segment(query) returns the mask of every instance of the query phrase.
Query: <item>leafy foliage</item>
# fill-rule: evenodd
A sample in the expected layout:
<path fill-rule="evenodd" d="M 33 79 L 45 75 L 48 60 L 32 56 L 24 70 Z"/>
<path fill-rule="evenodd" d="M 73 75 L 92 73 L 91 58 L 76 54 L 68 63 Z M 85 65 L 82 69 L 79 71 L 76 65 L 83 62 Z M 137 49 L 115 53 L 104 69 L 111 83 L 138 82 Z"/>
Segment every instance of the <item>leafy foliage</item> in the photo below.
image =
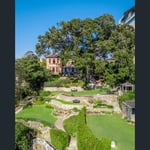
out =
<path fill-rule="evenodd" d="M 125 92 L 121 97 L 120 95 L 118 99 L 121 101 L 131 100 L 135 100 L 135 92 L 129 91 L 127 92 Z"/>
<path fill-rule="evenodd" d="M 79 113 L 77 116 L 72 116 L 66 120 L 64 122 L 64 127 L 68 134 L 72 136 L 77 136 L 77 140 L 78 150 L 82 150 L 84 149 L 89 150 L 93 149 L 91 150 L 110 150 L 110 140 L 105 138 L 101 138 L 100 140 L 95 137 L 92 132 L 89 128 L 86 123 L 86 111 L 85 106 Z"/>
<path fill-rule="evenodd" d="M 24 150 L 31 149 L 31 141 L 36 134 L 36 131 L 27 127 L 20 123 L 17 123 L 16 121 L 15 128 L 15 150 Z"/>
<path fill-rule="evenodd" d="M 98 78 L 102 81 L 105 82 L 112 87 L 127 81 L 133 83 L 135 82 L 135 67 L 133 62 L 133 58 L 135 54 L 135 42 L 134 44 L 135 39 L 134 34 L 135 36 L 134 28 L 129 25 L 116 25 L 113 17 L 107 13 L 102 16 L 98 17 L 94 19 L 88 18 L 82 20 L 77 18 L 78 19 L 73 19 L 67 22 L 62 21 L 55 26 L 51 27 L 48 32 L 45 33 L 45 35 L 40 35 L 38 38 L 38 42 L 36 46 L 36 52 L 38 56 L 46 55 L 50 49 L 54 52 L 58 52 L 62 61 L 62 65 L 66 64 L 67 61 L 71 58 L 74 63 L 75 67 L 79 70 L 80 77 L 85 83 L 89 82 L 93 78 Z M 111 58 L 111 60 L 108 59 Z"/>
<path fill-rule="evenodd" d="M 57 150 L 65 150 L 65 149 L 69 144 L 69 135 L 65 132 L 59 129 L 51 129 L 50 131 L 51 141 L 54 146 Z"/>
<path fill-rule="evenodd" d="M 25 88 L 25 85 L 28 89 L 28 91 L 31 90 L 29 91 L 34 91 L 38 93 L 38 91 L 42 88 L 45 81 L 47 81 L 50 75 L 49 71 L 45 69 L 42 65 L 40 65 L 38 58 L 35 56 L 30 55 L 32 56 L 28 57 L 24 57 L 16 60 L 16 78 L 17 76 L 16 85 L 16 93 L 18 88 L 19 92 L 20 90 Z M 21 94 L 23 93 L 18 93 L 18 95 L 23 95 Z M 29 95 L 29 92 L 26 94 Z M 31 95 L 32 92 L 30 92 Z M 22 96 L 20 97 L 23 98 Z"/>

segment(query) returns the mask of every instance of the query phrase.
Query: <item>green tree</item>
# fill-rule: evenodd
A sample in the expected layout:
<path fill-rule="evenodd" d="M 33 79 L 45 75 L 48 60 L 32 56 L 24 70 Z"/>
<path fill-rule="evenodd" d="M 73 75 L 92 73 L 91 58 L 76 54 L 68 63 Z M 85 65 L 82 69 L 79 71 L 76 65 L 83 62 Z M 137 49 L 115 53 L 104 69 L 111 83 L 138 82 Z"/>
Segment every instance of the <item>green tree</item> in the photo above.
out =
<path fill-rule="evenodd" d="M 62 21 L 55 26 L 51 27 L 48 32 L 45 33 L 45 35 L 40 35 L 38 38 L 38 42 L 36 46 L 36 52 L 38 56 L 46 55 L 50 50 L 53 52 L 58 52 L 62 61 L 63 66 L 70 59 L 72 59 L 76 68 L 79 70 L 81 77 L 85 82 L 90 80 L 91 78 L 96 76 L 110 85 L 117 85 L 126 81 L 134 83 L 134 75 L 135 77 L 134 70 L 135 70 L 133 62 L 133 58 L 135 54 L 134 33 L 134 28 L 128 25 L 115 25 L 115 21 L 112 15 L 105 14 L 101 16 L 94 19 L 88 18 L 82 20 L 78 18 L 71 20 L 67 22 Z M 112 58 L 113 60 L 112 62 L 108 62 L 108 58 Z"/>
<path fill-rule="evenodd" d="M 23 88 L 24 86 L 25 88 L 25 85 L 29 87 L 29 89 L 38 93 L 38 91 L 42 88 L 45 81 L 47 81 L 50 76 L 50 74 L 49 70 L 48 70 L 42 65 L 40 63 L 39 59 L 35 56 L 31 56 L 29 57 L 24 57 L 16 60 L 16 75 L 18 78 L 19 84 L 22 84 L 24 82 Z"/>

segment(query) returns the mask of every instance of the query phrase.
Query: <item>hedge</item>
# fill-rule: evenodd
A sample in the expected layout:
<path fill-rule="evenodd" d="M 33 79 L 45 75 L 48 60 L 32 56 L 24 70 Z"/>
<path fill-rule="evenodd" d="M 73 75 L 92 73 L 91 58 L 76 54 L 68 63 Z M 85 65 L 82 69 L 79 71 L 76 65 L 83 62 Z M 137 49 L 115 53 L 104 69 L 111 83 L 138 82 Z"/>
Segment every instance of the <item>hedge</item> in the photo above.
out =
<path fill-rule="evenodd" d="M 78 125 L 77 136 L 77 140 L 78 150 L 85 150 L 83 149 L 90 150 L 110 150 L 110 140 L 105 138 L 104 140 L 104 138 L 99 140 L 98 137 L 97 139 L 89 128 L 86 123 L 86 109 L 87 108 L 83 107 L 78 116 Z"/>
<path fill-rule="evenodd" d="M 53 146 L 58 150 L 65 150 L 66 147 L 69 146 L 69 142 L 70 138 L 68 134 L 65 132 L 59 129 L 51 129 L 50 131 L 51 141 Z"/>
<path fill-rule="evenodd" d="M 86 123 L 86 109 L 85 107 L 81 109 L 81 110 L 77 116 L 72 116 L 64 121 L 64 127 L 67 133 L 72 136 L 76 136 L 77 134 L 77 142 L 78 150 L 110 150 L 110 140 L 105 138 L 101 138 L 100 140 L 97 138 L 95 136 L 89 128 Z"/>
<path fill-rule="evenodd" d="M 78 122 L 77 118 L 78 120 L 78 116 L 72 116 L 70 117 L 64 121 L 64 128 L 68 134 L 74 137 L 75 135 L 76 137 L 77 127 L 77 120 Z"/>

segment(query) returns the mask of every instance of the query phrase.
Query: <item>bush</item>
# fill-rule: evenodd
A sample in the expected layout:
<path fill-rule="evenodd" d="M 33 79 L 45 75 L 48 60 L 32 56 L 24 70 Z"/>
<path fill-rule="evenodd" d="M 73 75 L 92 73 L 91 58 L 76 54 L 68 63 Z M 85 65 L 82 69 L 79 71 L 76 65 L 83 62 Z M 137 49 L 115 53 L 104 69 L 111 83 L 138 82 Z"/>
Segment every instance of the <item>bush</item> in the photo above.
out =
<path fill-rule="evenodd" d="M 64 128 L 68 134 L 72 136 L 76 136 L 77 128 L 77 122 L 78 116 L 72 116 L 70 117 L 64 121 Z"/>
<path fill-rule="evenodd" d="M 118 96 L 120 97 L 118 98 L 120 102 L 121 101 L 131 100 L 135 99 L 135 92 L 129 91 L 127 92 L 125 92 L 122 96 Z"/>
<path fill-rule="evenodd" d="M 44 101 L 36 100 L 34 102 L 35 105 L 43 105 L 45 102 Z"/>
<path fill-rule="evenodd" d="M 50 128 L 54 128 L 54 124 L 51 123 L 47 121 L 37 118 L 29 118 L 17 117 L 17 119 L 22 119 L 26 121 L 34 121 L 42 123 L 44 126 L 49 126 Z"/>
<path fill-rule="evenodd" d="M 30 128 L 23 125 L 24 124 L 18 123 L 16 121 L 15 126 L 15 150 L 24 150 L 31 149 L 31 142 L 33 138 L 34 138 L 37 133 L 36 131 Z"/>
<path fill-rule="evenodd" d="M 106 105 L 107 108 L 113 108 L 113 106 L 111 105 Z"/>
<path fill-rule="evenodd" d="M 54 107 L 50 105 L 46 104 L 45 107 L 50 109 L 54 109 Z"/>
<path fill-rule="evenodd" d="M 65 132 L 59 129 L 51 129 L 50 131 L 51 141 L 54 146 L 57 150 L 65 150 L 66 147 L 69 146 L 69 142 L 70 138 L 68 134 Z"/>
<path fill-rule="evenodd" d="M 62 87 L 69 86 L 67 85 L 71 83 L 72 82 L 68 79 L 57 79 L 59 80 L 49 82 L 45 82 L 44 85 L 46 87 Z"/>
<path fill-rule="evenodd" d="M 101 100 L 97 100 L 96 103 L 97 105 L 101 106 L 103 101 Z"/>
<path fill-rule="evenodd" d="M 43 91 L 43 90 L 39 92 L 39 96 L 41 96 L 42 97 L 51 95 L 51 92 L 49 91 Z"/>
<path fill-rule="evenodd" d="M 80 110 L 76 107 L 75 106 L 72 110 L 75 112 L 79 112 Z"/>

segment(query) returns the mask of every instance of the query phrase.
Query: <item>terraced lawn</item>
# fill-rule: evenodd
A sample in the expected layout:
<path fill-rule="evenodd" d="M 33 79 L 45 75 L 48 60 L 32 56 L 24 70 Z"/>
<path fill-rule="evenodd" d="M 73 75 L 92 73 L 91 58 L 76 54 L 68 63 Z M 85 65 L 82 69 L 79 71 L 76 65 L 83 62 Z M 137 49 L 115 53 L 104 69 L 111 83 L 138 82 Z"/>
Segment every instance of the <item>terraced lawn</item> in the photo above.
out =
<path fill-rule="evenodd" d="M 128 124 L 125 120 L 121 119 L 121 116 L 116 114 L 112 115 L 106 114 L 108 115 L 87 115 L 87 124 L 90 128 L 96 137 L 100 138 L 102 137 L 106 137 L 110 138 L 110 139 L 115 141 L 117 145 L 117 148 L 113 150 L 134 150 L 135 148 L 135 127 L 131 125 Z"/>
<path fill-rule="evenodd" d="M 76 96 L 82 96 L 91 95 L 98 94 L 102 94 L 111 89 L 109 88 L 101 88 L 101 89 L 87 90 L 74 92 L 70 92 L 58 91 L 52 91 L 51 93 L 52 95 L 61 94 L 68 94 Z"/>
<path fill-rule="evenodd" d="M 56 120 L 55 116 L 53 116 L 52 111 L 52 109 L 47 107 L 46 105 L 32 105 L 34 106 L 30 107 L 24 109 L 20 112 L 17 114 L 16 113 L 16 118 L 19 119 L 31 120 L 38 121 L 44 124 L 49 126 L 53 126 Z"/>

